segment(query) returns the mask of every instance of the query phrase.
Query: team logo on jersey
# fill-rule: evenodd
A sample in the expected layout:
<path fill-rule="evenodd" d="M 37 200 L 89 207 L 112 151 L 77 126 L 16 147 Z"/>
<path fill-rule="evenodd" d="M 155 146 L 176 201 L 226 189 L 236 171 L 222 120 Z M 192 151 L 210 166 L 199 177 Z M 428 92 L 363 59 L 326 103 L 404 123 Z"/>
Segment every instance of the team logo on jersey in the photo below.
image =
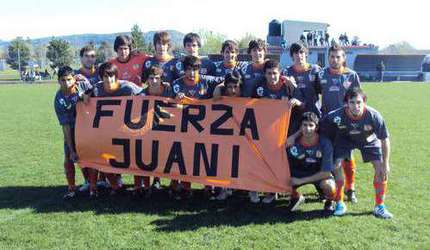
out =
<path fill-rule="evenodd" d="M 264 95 L 264 88 L 262 87 L 258 87 L 257 90 L 257 95 L 261 97 L 265 96 Z"/>
<path fill-rule="evenodd" d="M 319 150 L 316 151 L 316 156 L 317 158 L 321 158 L 322 156 L 322 152 Z"/>
<path fill-rule="evenodd" d="M 333 122 L 339 126 L 341 123 L 341 118 L 339 116 L 335 116 L 333 120 Z"/>
<path fill-rule="evenodd" d="M 367 125 L 367 124 L 363 126 L 363 130 L 368 132 L 369 130 L 370 132 L 373 128 L 371 125 Z"/>
<path fill-rule="evenodd" d="M 271 94 L 268 96 L 272 99 L 277 99 L 277 95 L 275 94 Z"/>
<path fill-rule="evenodd" d="M 350 87 L 352 83 L 348 80 L 344 82 L 343 85 L 345 89 L 348 89 Z"/>
<path fill-rule="evenodd" d="M 180 62 L 175 63 L 177 64 L 175 65 L 177 70 L 180 71 L 182 70 L 182 62 L 178 61 Z"/>
<path fill-rule="evenodd" d="M 246 67 L 243 67 L 241 70 L 243 74 L 246 74 Z"/>
<path fill-rule="evenodd" d="M 59 100 L 60 105 L 66 108 L 66 109 L 70 109 L 71 108 L 71 104 L 67 105 L 66 101 L 62 98 L 60 99 Z"/>
<path fill-rule="evenodd" d="M 294 146 L 290 148 L 290 152 L 292 156 L 293 155 L 295 157 L 299 156 L 298 155 L 298 150 L 296 146 Z"/>
<path fill-rule="evenodd" d="M 146 68 L 150 68 L 151 64 L 152 64 L 150 60 L 149 60 L 145 62 L 145 66 Z"/>
<path fill-rule="evenodd" d="M 134 70 L 138 70 L 140 68 L 140 64 L 133 64 L 133 66 L 132 66 Z"/>
<path fill-rule="evenodd" d="M 307 157 L 305 160 L 305 162 L 310 163 L 316 163 L 317 161 L 317 160 L 313 158 Z"/>
<path fill-rule="evenodd" d="M 180 86 L 176 84 L 174 85 L 173 86 L 173 90 L 176 94 L 177 93 L 180 91 Z"/>

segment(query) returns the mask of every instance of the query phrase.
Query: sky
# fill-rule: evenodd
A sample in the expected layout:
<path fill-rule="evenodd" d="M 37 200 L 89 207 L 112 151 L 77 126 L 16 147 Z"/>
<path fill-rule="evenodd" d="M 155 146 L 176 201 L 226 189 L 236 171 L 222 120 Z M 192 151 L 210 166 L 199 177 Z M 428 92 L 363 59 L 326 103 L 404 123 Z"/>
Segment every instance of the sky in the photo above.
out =
<path fill-rule="evenodd" d="M 379 0 L 350 0 L 336 1 L 308 0 L 304 1 L 276 0 L 257 1 L 246 0 L 180 0 L 176 1 L 166 0 L 107 0 L 103 1 L 75 0 L 66 1 L 62 0 L 1 0 L 0 35 L 0 40 L 11 40 L 18 36 L 36 38 L 63 35 L 94 33 L 102 34 L 129 31 L 133 24 L 138 24 L 143 31 L 173 29 L 185 33 L 202 29 L 213 31 L 223 34 L 232 39 L 237 39 L 249 32 L 265 40 L 268 30 L 268 24 L 272 19 L 324 22 L 330 24 L 329 32 L 337 37 L 339 33 L 347 32 L 350 38 L 357 35 L 362 42 L 375 44 L 384 47 L 390 44 L 404 41 L 408 42 L 417 49 L 430 49 L 430 30 L 429 25 L 430 3 L 426 4 L 423 0 L 393 1 Z"/>

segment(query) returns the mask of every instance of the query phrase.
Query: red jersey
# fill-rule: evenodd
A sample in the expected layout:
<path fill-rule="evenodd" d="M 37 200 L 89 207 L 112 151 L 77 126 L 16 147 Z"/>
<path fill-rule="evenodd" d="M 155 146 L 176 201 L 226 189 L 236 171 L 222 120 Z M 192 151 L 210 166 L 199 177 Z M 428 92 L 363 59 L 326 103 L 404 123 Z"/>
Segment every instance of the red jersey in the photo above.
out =
<path fill-rule="evenodd" d="M 145 55 L 147 54 L 138 53 L 138 54 L 133 55 L 132 54 L 130 59 L 126 62 L 120 62 L 117 58 L 113 59 L 110 60 L 111 63 L 118 67 L 119 77 L 120 80 L 126 80 L 134 83 L 139 86 L 142 86 L 142 80 L 141 78 L 143 70 L 143 66 L 144 62 L 149 56 Z"/>

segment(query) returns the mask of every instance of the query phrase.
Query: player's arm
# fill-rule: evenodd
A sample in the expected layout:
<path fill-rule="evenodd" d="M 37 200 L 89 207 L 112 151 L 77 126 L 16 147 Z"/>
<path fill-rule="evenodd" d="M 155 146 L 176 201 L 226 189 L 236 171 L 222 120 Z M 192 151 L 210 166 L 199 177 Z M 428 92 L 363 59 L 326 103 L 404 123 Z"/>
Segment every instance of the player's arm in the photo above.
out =
<path fill-rule="evenodd" d="M 62 125 L 64 140 L 70 151 L 70 159 L 74 162 L 78 161 L 78 157 L 74 149 L 74 147 L 72 139 L 72 131 L 71 133 L 72 128 L 71 128 L 70 124 L 66 124 Z"/>
<path fill-rule="evenodd" d="M 324 171 L 320 171 L 311 176 L 300 178 L 293 177 L 291 178 L 292 184 L 293 186 L 298 185 L 315 182 L 321 180 L 330 178 L 331 174 L 330 172 Z"/>
<path fill-rule="evenodd" d="M 202 75 L 200 76 L 208 85 L 209 86 L 214 88 L 218 85 L 224 82 L 224 77 L 219 77 L 206 75 Z"/>

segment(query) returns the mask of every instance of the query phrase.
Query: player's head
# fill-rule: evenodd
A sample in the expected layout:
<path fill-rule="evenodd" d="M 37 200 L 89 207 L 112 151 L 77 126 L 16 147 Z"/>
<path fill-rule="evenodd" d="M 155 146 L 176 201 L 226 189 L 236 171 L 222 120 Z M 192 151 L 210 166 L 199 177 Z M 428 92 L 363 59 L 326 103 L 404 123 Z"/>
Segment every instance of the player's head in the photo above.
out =
<path fill-rule="evenodd" d="M 185 35 L 183 41 L 183 45 L 185 50 L 188 55 L 198 56 L 199 54 L 199 50 L 201 47 L 201 39 L 199 35 L 195 33 L 189 33 Z"/>
<path fill-rule="evenodd" d="M 149 87 L 150 86 L 159 86 L 161 83 L 163 74 L 163 70 L 161 66 L 157 64 L 154 64 L 148 69 L 144 71 L 143 77 L 143 81 L 147 83 Z"/>
<path fill-rule="evenodd" d="M 62 66 L 64 67 L 60 67 L 58 73 L 58 82 L 63 89 L 70 89 L 74 87 L 76 83 L 76 80 L 74 76 L 74 72 L 72 68 L 68 66 Z"/>
<path fill-rule="evenodd" d="M 235 97 L 239 97 L 241 96 L 242 88 L 242 78 L 239 72 L 235 70 L 231 72 L 226 74 L 225 77 L 224 84 L 225 86 L 224 91 L 224 95 L 227 96 Z"/>
<path fill-rule="evenodd" d="M 171 47 L 171 37 L 169 33 L 165 31 L 155 32 L 153 39 L 153 44 L 157 55 L 167 55 Z"/>
<path fill-rule="evenodd" d="M 118 77 L 119 73 L 118 72 L 118 68 L 113 64 L 109 62 L 107 62 L 100 65 L 99 70 L 99 76 L 101 80 L 102 78 L 104 90 L 108 91 L 107 92 L 115 90 L 119 85 Z"/>
<path fill-rule="evenodd" d="M 127 35 L 120 35 L 118 36 L 117 36 L 114 42 L 114 50 L 117 54 L 119 60 L 122 61 L 126 61 L 129 59 L 132 48 L 133 41 L 131 37 Z"/>
<path fill-rule="evenodd" d="M 303 45 L 299 43 L 293 43 L 290 47 L 290 55 L 293 60 L 294 64 L 299 65 L 307 64 L 306 63 L 306 57 L 308 53 L 308 49 Z"/>
<path fill-rule="evenodd" d="M 346 54 L 344 48 L 337 44 L 335 44 L 329 48 L 329 63 L 331 68 L 336 69 L 336 70 L 346 66 Z"/>
<path fill-rule="evenodd" d="M 80 57 L 81 63 L 84 68 L 89 69 L 93 68 L 96 62 L 96 50 L 93 44 L 88 44 L 80 49 Z"/>
<path fill-rule="evenodd" d="M 279 62 L 274 60 L 267 60 L 264 65 L 264 73 L 267 84 L 271 85 L 275 85 L 279 83 L 281 73 L 280 66 Z"/>
<path fill-rule="evenodd" d="M 263 63 L 265 59 L 265 56 L 267 51 L 267 47 L 265 41 L 261 39 L 254 39 L 256 40 L 251 40 L 248 45 L 247 53 L 251 55 L 252 62 L 257 63 Z"/>
<path fill-rule="evenodd" d="M 301 126 L 300 128 L 303 136 L 306 137 L 310 137 L 314 135 L 317 132 L 319 119 L 317 115 L 315 113 L 311 112 L 304 112 L 301 118 Z"/>
<path fill-rule="evenodd" d="M 223 56 L 224 63 L 231 64 L 235 63 L 237 61 L 237 57 L 239 53 L 239 49 L 238 45 L 235 41 L 231 40 L 227 40 L 222 44 L 221 53 Z"/>
<path fill-rule="evenodd" d="M 354 116 L 360 116 L 363 114 L 365 107 L 367 98 L 365 93 L 364 92 L 361 88 L 355 87 L 356 88 L 352 88 L 348 89 L 344 97 L 344 101 L 349 112 L 351 114 Z"/>
<path fill-rule="evenodd" d="M 198 79 L 198 76 L 201 65 L 201 61 L 199 57 L 188 55 L 190 56 L 185 56 L 182 63 L 183 63 L 183 65 L 185 73 L 185 77 L 187 80 L 197 82 L 196 79 Z"/>

